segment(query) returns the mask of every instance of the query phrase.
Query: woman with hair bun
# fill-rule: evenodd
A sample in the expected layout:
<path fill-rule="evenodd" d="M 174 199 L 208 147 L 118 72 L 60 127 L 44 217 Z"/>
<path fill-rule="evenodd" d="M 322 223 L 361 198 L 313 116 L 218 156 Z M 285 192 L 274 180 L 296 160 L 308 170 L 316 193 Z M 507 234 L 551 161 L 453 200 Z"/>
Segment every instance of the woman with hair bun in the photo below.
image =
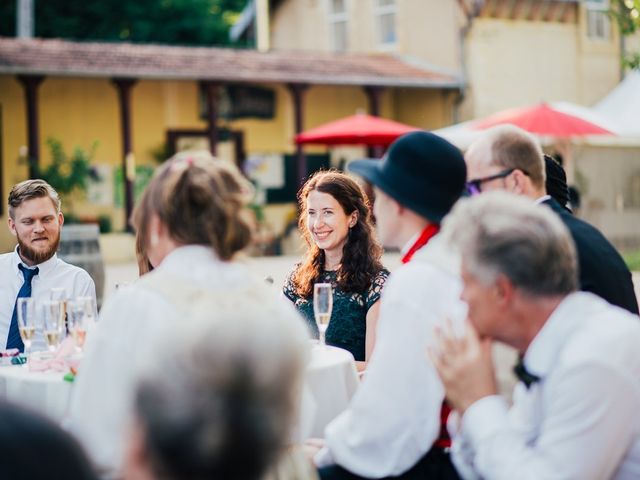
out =
<path fill-rule="evenodd" d="M 283 293 L 293 303 L 306 319 L 313 335 L 318 336 L 313 309 L 313 283 L 325 282 L 333 284 L 333 311 L 326 335 L 327 344 L 343 348 L 351 352 L 357 362 L 366 362 L 373 351 L 381 290 L 389 274 L 380 261 L 382 249 L 375 238 L 368 199 L 357 182 L 344 173 L 333 170 L 318 172 L 306 181 L 298 195 L 300 216 L 299 228 L 308 246 L 303 262 L 297 264 L 285 282 Z M 365 363 L 358 363 L 359 369 L 364 369 Z"/>
<path fill-rule="evenodd" d="M 242 302 L 246 295 L 265 287 L 260 283 L 254 284 L 249 269 L 233 261 L 236 254 L 248 246 L 252 237 L 249 218 L 245 208 L 252 193 L 251 185 L 232 164 L 214 158 L 203 152 L 183 152 L 170 159 L 158 169 L 147 188 L 134 216 L 135 227 L 143 244 L 141 249 L 153 269 L 128 288 L 118 290 L 105 304 L 98 323 L 87 339 L 86 352 L 76 379 L 70 410 L 70 428 L 79 438 L 96 464 L 109 475 L 118 475 L 122 459 L 122 451 L 137 376 L 143 366 L 154 359 L 145 352 L 155 336 L 176 331 L 193 317 L 189 309 L 213 298 L 222 297 L 224 301 Z M 218 315 L 214 307 L 206 311 Z"/>

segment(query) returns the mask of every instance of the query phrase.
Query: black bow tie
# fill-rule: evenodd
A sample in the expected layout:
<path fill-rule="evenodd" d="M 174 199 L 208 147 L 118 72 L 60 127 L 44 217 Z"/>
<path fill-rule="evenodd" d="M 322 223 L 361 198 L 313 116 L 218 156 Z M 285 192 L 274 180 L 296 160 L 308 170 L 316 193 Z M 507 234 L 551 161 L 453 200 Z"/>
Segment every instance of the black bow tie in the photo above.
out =
<path fill-rule="evenodd" d="M 519 357 L 518 361 L 514 367 L 513 370 L 515 374 L 520 381 L 524 383 L 527 389 L 534 383 L 539 382 L 541 378 L 529 372 L 524 365 L 523 358 Z"/>

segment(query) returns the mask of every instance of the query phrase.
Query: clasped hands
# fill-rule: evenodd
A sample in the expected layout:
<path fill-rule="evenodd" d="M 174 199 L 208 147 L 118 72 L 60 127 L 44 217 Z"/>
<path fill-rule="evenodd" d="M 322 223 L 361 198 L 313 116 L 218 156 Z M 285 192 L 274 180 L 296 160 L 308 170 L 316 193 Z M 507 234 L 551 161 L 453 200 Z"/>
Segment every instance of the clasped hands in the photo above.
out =
<path fill-rule="evenodd" d="M 466 319 L 463 335 L 456 335 L 451 321 L 447 320 L 443 327 L 434 328 L 435 344 L 427 348 L 428 356 L 436 369 L 446 391 L 445 395 L 451 407 L 459 412 L 461 417 L 471 405 L 482 398 L 496 394 L 497 390 L 492 355 L 492 338 L 479 338 L 477 332 L 471 323 Z"/>

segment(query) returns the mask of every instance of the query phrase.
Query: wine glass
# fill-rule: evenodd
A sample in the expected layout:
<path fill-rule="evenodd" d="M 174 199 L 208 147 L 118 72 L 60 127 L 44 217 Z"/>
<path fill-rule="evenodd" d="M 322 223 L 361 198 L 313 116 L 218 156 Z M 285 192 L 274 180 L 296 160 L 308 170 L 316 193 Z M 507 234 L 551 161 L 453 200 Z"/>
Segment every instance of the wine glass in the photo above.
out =
<path fill-rule="evenodd" d="M 315 319 L 319 332 L 319 344 L 325 346 L 325 334 L 331 317 L 333 300 L 332 293 L 332 287 L 330 283 L 316 283 L 314 286 L 314 295 L 313 302 Z"/>
<path fill-rule="evenodd" d="M 72 337 L 73 337 L 77 353 L 81 353 L 85 342 L 89 322 L 91 322 L 93 318 L 92 304 L 87 301 L 91 297 L 79 297 L 67 303 L 68 326 L 68 330 Z"/>
<path fill-rule="evenodd" d="M 24 354 L 28 356 L 31 352 L 31 348 L 36 329 L 36 310 L 34 298 L 28 297 L 26 298 L 19 298 L 17 302 L 17 317 L 19 332 L 20 335 L 25 348 Z"/>
<path fill-rule="evenodd" d="M 50 289 L 50 301 L 60 301 L 62 309 L 62 314 L 65 320 L 65 329 L 67 323 L 66 319 L 67 315 L 67 305 L 68 297 L 67 290 L 63 287 L 55 287 Z"/>
<path fill-rule="evenodd" d="M 43 317 L 44 335 L 50 352 L 55 352 L 60 342 L 64 335 L 65 325 L 65 319 L 63 306 L 62 302 L 56 300 L 54 301 L 45 301 L 43 304 Z"/>

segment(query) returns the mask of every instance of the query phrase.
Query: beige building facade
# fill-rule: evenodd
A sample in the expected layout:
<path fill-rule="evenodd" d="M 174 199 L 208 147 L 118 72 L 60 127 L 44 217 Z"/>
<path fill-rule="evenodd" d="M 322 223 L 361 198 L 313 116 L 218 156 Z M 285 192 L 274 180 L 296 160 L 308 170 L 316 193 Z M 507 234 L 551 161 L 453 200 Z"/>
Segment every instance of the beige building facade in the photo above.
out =
<path fill-rule="evenodd" d="M 461 120 L 488 115 L 502 109 L 545 101 L 569 101 L 591 106 L 619 82 L 621 45 L 618 32 L 606 12 L 608 5 L 607 1 L 526 0 L 283 0 L 271 4 L 271 48 L 276 49 L 369 53 L 384 52 L 464 78 L 467 88 L 456 117 Z"/>

